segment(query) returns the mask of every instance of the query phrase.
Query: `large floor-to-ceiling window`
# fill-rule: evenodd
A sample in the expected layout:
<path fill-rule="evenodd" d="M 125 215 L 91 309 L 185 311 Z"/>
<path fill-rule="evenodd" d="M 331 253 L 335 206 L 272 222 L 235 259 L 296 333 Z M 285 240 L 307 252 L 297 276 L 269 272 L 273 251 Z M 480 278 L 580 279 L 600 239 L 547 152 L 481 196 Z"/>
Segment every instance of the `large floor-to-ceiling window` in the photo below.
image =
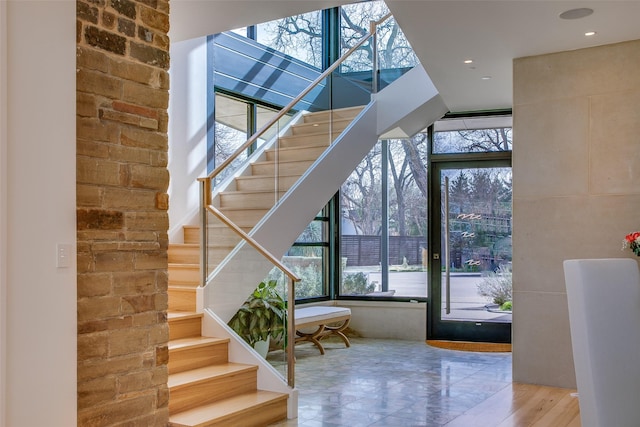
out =
<path fill-rule="evenodd" d="M 341 297 L 360 298 L 427 298 L 426 256 L 427 248 L 427 178 L 426 169 L 427 145 L 425 133 L 421 133 L 412 138 L 380 140 L 341 187 L 341 238 L 342 279 L 339 293 Z"/>
<path fill-rule="evenodd" d="M 312 300 L 337 296 L 347 298 L 386 298 L 423 299 L 427 297 L 426 255 L 427 251 L 427 229 L 426 136 L 422 133 L 413 138 L 380 140 L 344 184 L 336 196 L 299 237 L 283 260 L 303 278 L 295 297 L 300 300 Z M 272 88 L 252 92 L 248 78 L 263 72 L 273 53 L 283 54 L 318 70 L 325 68 L 355 44 L 370 28 L 370 23 L 380 19 L 389 12 L 382 0 L 352 4 L 333 9 L 302 14 L 232 31 L 264 47 L 265 54 L 215 98 L 215 160 L 218 164 L 238 148 L 257 127 L 257 117 L 269 117 L 270 110 L 261 106 L 256 94 L 265 93 Z M 353 86 L 371 85 L 371 70 L 375 61 L 380 69 L 377 78 L 378 87 L 382 88 L 418 62 L 406 38 L 392 18 L 378 26 L 378 57 L 372 58 L 374 46 L 369 43 L 363 44 L 340 68 L 341 76 Z"/>

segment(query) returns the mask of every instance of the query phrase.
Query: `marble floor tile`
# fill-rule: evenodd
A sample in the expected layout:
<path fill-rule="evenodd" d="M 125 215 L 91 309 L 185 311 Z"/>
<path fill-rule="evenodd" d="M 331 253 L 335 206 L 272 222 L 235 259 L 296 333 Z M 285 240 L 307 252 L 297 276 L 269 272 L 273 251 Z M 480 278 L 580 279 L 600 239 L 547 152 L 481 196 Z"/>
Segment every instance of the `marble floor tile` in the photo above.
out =
<path fill-rule="evenodd" d="M 326 340 L 325 345 L 326 354 L 321 356 L 315 347 L 305 344 L 296 347 L 296 385 L 299 390 L 299 417 L 294 420 L 289 420 L 273 425 L 280 427 L 326 427 L 339 426 L 358 427 L 415 426 L 436 427 L 444 425 L 511 384 L 511 353 L 481 353 L 447 350 L 428 346 L 421 342 L 351 338 L 352 346 L 346 349 L 341 341 Z"/>

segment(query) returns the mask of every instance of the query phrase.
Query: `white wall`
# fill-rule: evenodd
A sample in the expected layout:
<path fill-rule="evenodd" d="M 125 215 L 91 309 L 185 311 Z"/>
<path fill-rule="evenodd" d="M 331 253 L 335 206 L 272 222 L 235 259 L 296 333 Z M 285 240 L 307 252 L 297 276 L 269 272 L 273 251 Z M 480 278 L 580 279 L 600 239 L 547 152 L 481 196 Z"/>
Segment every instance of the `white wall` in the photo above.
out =
<path fill-rule="evenodd" d="M 6 272 L 6 248 L 7 226 L 6 222 L 7 212 L 7 163 L 6 159 L 7 155 L 7 75 L 6 71 L 7 61 L 7 37 L 6 2 L 2 1 L 0 5 L 0 426 L 6 426 L 6 421 L 5 417 L 6 411 L 6 290 L 7 285 Z"/>
<path fill-rule="evenodd" d="M 76 425 L 76 344 L 77 340 L 75 242 L 75 24 L 76 6 L 74 1 L 10 1 L 1 3 L 1 32 L 0 117 L 4 120 L 0 136 L 0 160 L 2 168 L 0 175 L 0 281 L 2 293 L 0 349 L 1 365 L 5 367 L 1 378 L 3 406 L 0 412 L 0 425 L 10 427 L 55 426 L 65 427 Z M 56 247 L 58 243 L 71 244 L 74 249 L 71 254 L 71 267 L 56 268 Z"/>
<path fill-rule="evenodd" d="M 352 313 L 350 328 L 363 337 L 381 339 L 393 339 L 415 341 L 426 341 L 427 311 L 426 303 L 375 301 L 348 301 L 344 300 L 335 302 L 338 306 L 350 308 Z"/>
<path fill-rule="evenodd" d="M 190 223 L 197 218 L 197 209 L 199 205 L 199 190 L 197 178 L 206 176 L 206 134 L 207 114 L 206 37 L 171 44 L 170 51 L 171 60 L 170 75 L 171 81 L 169 111 L 169 159 L 170 183 L 168 192 L 170 197 L 169 212 L 169 238 L 171 242 L 181 243 L 183 238 L 181 225 Z"/>
<path fill-rule="evenodd" d="M 564 259 L 637 257 L 621 248 L 625 234 L 637 230 L 640 208 L 640 74 L 640 40 L 617 44 L 517 59 L 514 63 L 513 229 L 513 281 L 514 287 L 513 350 L 513 381 L 575 388 L 575 380 L 563 264 Z"/>

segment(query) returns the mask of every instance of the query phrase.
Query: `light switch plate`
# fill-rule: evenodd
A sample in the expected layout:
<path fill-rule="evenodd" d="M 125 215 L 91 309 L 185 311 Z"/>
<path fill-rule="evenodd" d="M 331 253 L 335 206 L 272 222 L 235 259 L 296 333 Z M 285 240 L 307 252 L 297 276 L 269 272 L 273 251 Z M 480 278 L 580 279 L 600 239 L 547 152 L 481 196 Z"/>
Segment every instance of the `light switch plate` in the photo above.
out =
<path fill-rule="evenodd" d="M 58 268 L 67 268 L 71 266 L 72 259 L 73 253 L 73 249 L 71 244 L 58 243 L 56 249 L 56 264 Z"/>

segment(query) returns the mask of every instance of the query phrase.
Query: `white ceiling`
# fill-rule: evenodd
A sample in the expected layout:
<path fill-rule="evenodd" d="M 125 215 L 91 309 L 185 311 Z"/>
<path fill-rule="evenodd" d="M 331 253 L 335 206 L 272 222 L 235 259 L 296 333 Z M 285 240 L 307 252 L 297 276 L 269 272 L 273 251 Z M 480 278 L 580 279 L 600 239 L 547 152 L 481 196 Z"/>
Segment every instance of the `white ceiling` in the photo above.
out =
<path fill-rule="evenodd" d="M 615 1 L 491 0 L 387 0 L 388 6 L 404 31 L 425 68 L 450 110 L 454 112 L 512 108 L 512 61 L 515 58 L 576 49 L 636 39 L 640 39 L 640 0 Z M 290 15 L 352 2 L 335 0 L 250 0 L 171 0 L 171 38 L 172 42 L 227 30 Z M 562 20 L 558 16 L 567 9 L 587 7 L 594 10 L 593 15 L 577 20 Z M 584 33 L 591 30 L 598 33 L 594 36 L 585 38 Z M 462 62 L 466 59 L 473 59 L 474 63 L 468 66 Z"/>

